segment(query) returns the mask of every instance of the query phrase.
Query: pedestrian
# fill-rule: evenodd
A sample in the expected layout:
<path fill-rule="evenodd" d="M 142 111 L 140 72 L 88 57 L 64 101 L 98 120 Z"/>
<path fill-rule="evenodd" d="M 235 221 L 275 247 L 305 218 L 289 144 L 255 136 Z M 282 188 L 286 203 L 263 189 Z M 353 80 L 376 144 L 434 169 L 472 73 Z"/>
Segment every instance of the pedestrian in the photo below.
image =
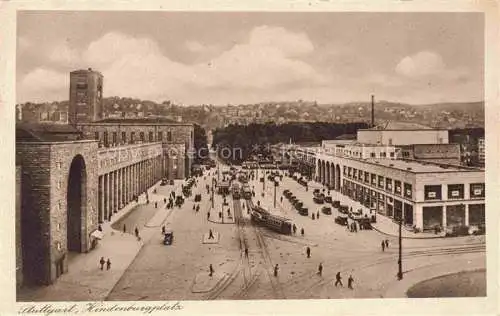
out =
<path fill-rule="evenodd" d="M 335 286 L 336 288 L 339 283 L 343 288 L 343 284 L 341 280 L 342 279 L 339 271 L 336 275 L 336 279 Z"/>
<path fill-rule="evenodd" d="M 319 219 L 320 213 L 319 215 L 319 211 L 317 211 L 317 213 L 316 218 Z"/>
<path fill-rule="evenodd" d="M 166 227 L 164 226 L 162 226 L 162 234 L 165 234 L 166 230 Z"/>
<path fill-rule="evenodd" d="M 283 201 L 283 196 L 281 196 L 280 201 L 281 204 Z"/>
<path fill-rule="evenodd" d="M 274 268 L 274 276 L 277 277 L 278 276 L 278 272 L 279 268 L 277 263 Z"/>
<path fill-rule="evenodd" d="M 309 245 L 306 249 L 307 258 L 310 258 L 311 251 Z"/>
<path fill-rule="evenodd" d="M 212 229 L 209 229 L 209 239 L 214 239 L 214 237 Z"/>
<path fill-rule="evenodd" d="M 155 208 L 157 208 L 157 202 L 155 202 Z"/>
<path fill-rule="evenodd" d="M 108 257 L 106 264 L 107 270 L 109 270 L 111 266 L 111 262 L 109 258 Z"/>
<path fill-rule="evenodd" d="M 230 209 L 227 210 L 228 217 L 230 217 L 231 216 Z"/>
<path fill-rule="evenodd" d="M 165 205 L 167 202 L 165 197 L 163 200 Z"/>
<path fill-rule="evenodd" d="M 199 212 L 200 208 L 199 203 L 196 208 L 196 212 Z"/>
<path fill-rule="evenodd" d="M 304 236 L 304 230 L 305 229 L 301 228 L 301 235 Z"/>
<path fill-rule="evenodd" d="M 222 217 L 222 212 L 220 210 L 219 215 L 219 219 L 223 218 Z"/>
<path fill-rule="evenodd" d="M 245 257 L 249 258 L 248 257 L 248 249 L 246 246 L 244 251 L 245 253 Z"/>
<path fill-rule="evenodd" d="M 312 220 L 315 220 L 315 214 L 313 212 L 312 216 Z"/>
<path fill-rule="evenodd" d="M 348 288 L 352 290 L 354 288 L 352 287 L 354 279 L 353 278 L 351 274 L 348 279 Z"/>
<path fill-rule="evenodd" d="M 210 220 L 210 212 L 207 212 L 207 220 Z"/>
<path fill-rule="evenodd" d="M 293 233 L 296 234 L 296 232 L 297 228 L 295 224 L 293 224 Z"/>
<path fill-rule="evenodd" d="M 98 231 L 102 232 L 103 230 L 101 225 L 99 223 L 98 227 Z"/>
<path fill-rule="evenodd" d="M 105 263 L 104 257 L 101 257 L 100 262 L 99 260 L 100 265 L 100 269 L 103 270 L 103 267 Z"/>
<path fill-rule="evenodd" d="M 321 262 L 318 267 L 318 272 L 319 276 L 322 276 L 323 267 Z"/>
<path fill-rule="evenodd" d="M 382 241 L 381 243 L 381 247 L 383 252 L 385 251 L 385 241 Z"/>
<path fill-rule="evenodd" d="M 139 231 L 137 227 L 135 229 L 135 236 L 138 237 L 139 237 Z"/>
<path fill-rule="evenodd" d="M 193 210 L 197 209 L 196 208 L 196 205 L 194 203 L 193 205 Z"/>
<path fill-rule="evenodd" d="M 124 223 L 123 228 L 123 233 L 126 233 L 126 226 Z"/>
<path fill-rule="evenodd" d="M 387 238 L 385 241 L 385 247 L 388 248 L 389 248 L 389 242 Z"/>
<path fill-rule="evenodd" d="M 210 264 L 209 267 L 209 276 L 212 277 L 214 272 L 214 270 L 212 264 Z"/>

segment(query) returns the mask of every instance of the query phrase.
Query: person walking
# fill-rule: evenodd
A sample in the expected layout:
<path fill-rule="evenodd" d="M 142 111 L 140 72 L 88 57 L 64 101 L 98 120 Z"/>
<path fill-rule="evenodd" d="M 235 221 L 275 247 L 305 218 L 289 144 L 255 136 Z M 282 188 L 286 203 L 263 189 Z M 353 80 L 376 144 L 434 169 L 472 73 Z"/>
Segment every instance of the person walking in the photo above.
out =
<path fill-rule="evenodd" d="M 246 246 L 244 252 L 245 253 L 245 257 L 248 258 L 248 249 Z"/>
<path fill-rule="evenodd" d="M 126 233 L 126 226 L 124 223 L 123 228 L 123 233 Z"/>
<path fill-rule="evenodd" d="M 337 287 L 338 284 L 343 287 L 342 281 L 341 280 L 342 278 L 340 272 L 337 272 L 336 277 L 335 287 Z"/>
<path fill-rule="evenodd" d="M 207 220 L 210 220 L 210 212 L 207 212 Z"/>
<path fill-rule="evenodd" d="M 352 287 L 354 280 L 352 276 L 351 274 L 348 279 L 348 288 L 352 290 L 353 289 L 353 285 Z"/>
<path fill-rule="evenodd" d="M 135 236 L 138 237 L 139 237 L 139 231 L 137 227 L 135 229 Z"/>
<path fill-rule="evenodd" d="M 279 268 L 277 263 L 274 268 L 274 276 L 277 277 L 278 276 L 278 272 Z"/>
<path fill-rule="evenodd" d="M 385 241 L 382 241 L 381 243 L 381 247 L 383 252 L 385 251 Z"/>
<path fill-rule="evenodd" d="M 321 262 L 318 267 L 318 272 L 319 276 L 322 276 L 323 267 Z"/>
<path fill-rule="evenodd" d="M 385 241 L 385 247 L 388 248 L 389 248 L 389 242 L 387 238 Z"/>
<path fill-rule="evenodd" d="M 301 235 L 304 236 L 304 230 L 305 229 L 301 228 Z"/>
<path fill-rule="evenodd" d="M 166 232 L 166 228 L 163 224 L 162 229 L 162 234 L 165 234 Z"/>
<path fill-rule="evenodd" d="M 283 196 L 281 196 L 280 201 L 281 204 L 283 201 Z"/>
<path fill-rule="evenodd" d="M 99 260 L 100 266 L 100 268 L 102 271 L 105 263 L 104 257 L 101 257 L 100 262 Z"/>
<path fill-rule="evenodd" d="M 316 218 L 319 219 L 320 215 L 319 211 L 317 211 Z"/>
<path fill-rule="evenodd" d="M 212 277 L 214 272 L 214 270 L 212 264 L 210 264 L 209 267 L 209 277 Z"/>
<path fill-rule="evenodd" d="M 316 214 L 312 213 L 312 220 L 315 220 L 315 215 Z"/>
<path fill-rule="evenodd" d="M 166 198 L 163 199 L 165 205 L 167 202 Z"/>
<path fill-rule="evenodd" d="M 293 224 L 293 234 L 297 234 L 296 233 L 297 228 L 295 224 Z"/>
<path fill-rule="evenodd" d="M 309 245 L 306 249 L 306 252 L 307 258 L 310 258 L 311 252 Z"/>
<path fill-rule="evenodd" d="M 107 270 L 110 270 L 111 266 L 111 262 L 109 258 L 108 257 L 106 264 Z"/>
<path fill-rule="evenodd" d="M 214 239 L 214 237 L 212 229 L 209 229 L 209 237 L 207 238 L 211 239 Z"/>
<path fill-rule="evenodd" d="M 157 202 L 155 202 L 154 206 L 155 204 L 155 208 L 157 208 Z"/>

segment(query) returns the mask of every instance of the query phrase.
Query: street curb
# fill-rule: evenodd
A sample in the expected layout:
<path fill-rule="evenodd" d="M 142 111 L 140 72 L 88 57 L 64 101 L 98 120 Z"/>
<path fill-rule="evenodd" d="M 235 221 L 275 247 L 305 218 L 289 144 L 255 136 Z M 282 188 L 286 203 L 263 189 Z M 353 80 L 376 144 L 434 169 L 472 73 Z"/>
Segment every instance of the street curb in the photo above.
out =
<path fill-rule="evenodd" d="M 447 238 L 444 236 L 437 236 L 435 237 L 401 237 L 403 239 L 419 239 L 421 240 L 426 239 L 430 239 Z M 398 235 L 396 235 L 384 232 L 378 229 L 372 225 L 372 229 L 384 235 L 398 238 L 400 237 Z"/>

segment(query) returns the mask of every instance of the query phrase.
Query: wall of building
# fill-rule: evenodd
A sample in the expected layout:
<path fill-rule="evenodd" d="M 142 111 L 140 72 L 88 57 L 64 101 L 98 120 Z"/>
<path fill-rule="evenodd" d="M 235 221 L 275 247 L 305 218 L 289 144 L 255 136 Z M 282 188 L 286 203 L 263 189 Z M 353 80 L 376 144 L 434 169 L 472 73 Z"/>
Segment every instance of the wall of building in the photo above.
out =
<path fill-rule="evenodd" d="M 430 162 L 455 165 L 460 165 L 461 159 L 460 144 L 414 144 L 416 145 L 401 146 L 401 158 L 405 159 L 409 159 Z"/>
<path fill-rule="evenodd" d="M 16 197 L 15 219 L 15 232 L 16 266 L 16 287 L 19 288 L 23 283 L 23 263 L 22 248 L 21 225 L 21 184 L 22 172 L 20 166 L 16 166 L 16 181 L 15 183 Z"/>
<path fill-rule="evenodd" d="M 69 122 L 71 123 L 96 121 L 103 118 L 102 93 L 103 78 L 101 73 L 90 70 L 79 70 L 70 73 L 69 107 L 68 108 Z"/>
<path fill-rule="evenodd" d="M 358 130 L 357 135 L 357 141 L 361 143 L 393 145 L 429 144 L 448 144 L 448 130 Z"/>
<path fill-rule="evenodd" d="M 90 248 L 90 241 L 89 234 L 97 228 L 97 141 L 74 141 L 61 143 L 16 143 L 16 159 L 22 166 L 22 216 L 21 233 L 23 242 L 24 276 L 29 283 L 50 284 L 56 277 L 55 265 L 57 261 L 63 259 L 64 269 L 67 269 L 67 242 L 66 238 L 67 200 L 67 189 L 70 166 L 75 156 L 81 155 L 85 161 L 86 181 L 85 200 L 82 208 L 85 213 L 82 217 L 81 236 L 81 251 L 86 253 Z"/>

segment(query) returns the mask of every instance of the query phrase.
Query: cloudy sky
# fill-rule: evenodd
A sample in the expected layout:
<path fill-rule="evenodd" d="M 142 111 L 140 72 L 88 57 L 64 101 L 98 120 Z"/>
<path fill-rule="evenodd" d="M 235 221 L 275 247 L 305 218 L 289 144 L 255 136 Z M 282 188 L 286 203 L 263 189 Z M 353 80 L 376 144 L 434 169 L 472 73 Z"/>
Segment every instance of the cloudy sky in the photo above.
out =
<path fill-rule="evenodd" d="M 355 101 L 368 101 L 372 92 L 379 99 L 417 104 L 422 103 L 476 101 L 483 100 L 484 21 L 481 13 L 270 13 L 115 12 L 21 11 L 18 15 L 17 71 L 17 102 L 68 100 L 69 72 L 79 68 L 92 68 L 104 74 L 104 96 L 136 97 L 160 102 L 168 100 L 184 104 L 218 104 L 292 100 L 315 100 L 321 103 L 337 103 Z"/>

